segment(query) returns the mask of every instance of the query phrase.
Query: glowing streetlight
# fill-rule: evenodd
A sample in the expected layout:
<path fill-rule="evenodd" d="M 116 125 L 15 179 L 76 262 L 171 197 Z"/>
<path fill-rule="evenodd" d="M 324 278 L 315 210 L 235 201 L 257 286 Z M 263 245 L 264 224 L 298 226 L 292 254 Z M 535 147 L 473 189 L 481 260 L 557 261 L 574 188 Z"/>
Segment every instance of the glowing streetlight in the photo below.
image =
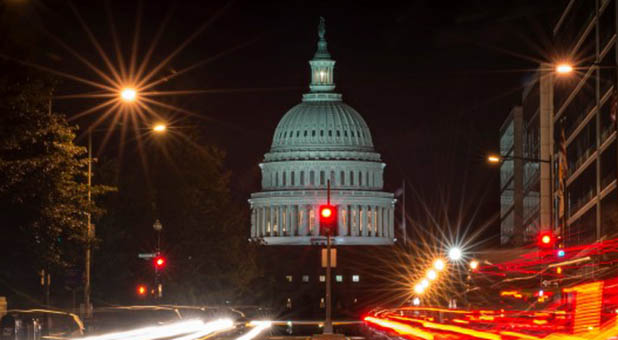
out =
<path fill-rule="evenodd" d="M 414 292 L 418 294 L 422 294 L 424 291 L 424 287 L 419 283 L 414 286 Z"/>
<path fill-rule="evenodd" d="M 559 74 L 568 74 L 572 72 L 573 72 L 573 66 L 569 64 L 565 63 L 562 63 L 557 65 L 555 71 Z"/>
<path fill-rule="evenodd" d="M 453 261 L 459 261 L 462 257 L 462 252 L 460 248 L 456 247 L 452 247 L 451 249 L 450 247 L 448 254 L 449 258 Z"/>
<path fill-rule="evenodd" d="M 469 265 L 471 270 L 476 270 L 478 268 L 479 264 L 479 262 L 475 260 L 472 260 Z"/>
<path fill-rule="evenodd" d="M 443 260 L 442 259 L 438 259 L 434 261 L 433 265 L 434 267 L 437 271 L 441 271 L 445 268 L 445 264 Z"/>
<path fill-rule="evenodd" d="M 153 129 L 154 132 L 158 133 L 162 133 L 166 131 L 167 127 L 166 125 L 162 123 L 157 123 L 159 124 L 154 125 L 152 129 Z"/>
<path fill-rule="evenodd" d="M 501 162 L 502 160 L 503 159 L 499 156 L 495 155 L 489 155 L 487 158 L 487 160 L 489 163 L 496 164 Z"/>
<path fill-rule="evenodd" d="M 137 91 L 133 88 L 127 87 L 122 90 L 120 94 L 123 101 L 128 102 L 132 102 L 136 99 L 137 93 Z"/>
<path fill-rule="evenodd" d="M 416 297 L 415 297 L 412 302 L 414 306 L 419 306 L 420 304 L 420 298 Z"/>
<path fill-rule="evenodd" d="M 428 287 L 429 285 L 429 281 L 427 279 L 423 279 L 420 283 L 423 288 L 424 289 Z"/>
<path fill-rule="evenodd" d="M 429 279 L 431 281 L 435 280 L 437 277 L 437 273 L 433 270 L 429 270 L 427 273 L 427 279 Z"/>

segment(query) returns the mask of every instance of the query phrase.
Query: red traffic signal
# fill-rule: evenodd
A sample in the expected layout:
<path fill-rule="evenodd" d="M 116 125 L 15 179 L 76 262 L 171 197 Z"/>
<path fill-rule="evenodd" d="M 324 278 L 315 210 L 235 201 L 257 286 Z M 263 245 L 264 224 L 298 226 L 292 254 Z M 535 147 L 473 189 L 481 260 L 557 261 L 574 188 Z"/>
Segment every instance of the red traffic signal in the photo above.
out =
<path fill-rule="evenodd" d="M 539 234 L 538 239 L 538 245 L 543 248 L 549 248 L 553 247 L 555 243 L 555 239 L 554 235 L 550 232 L 543 232 Z"/>
<path fill-rule="evenodd" d="M 165 257 L 159 255 L 154 258 L 154 265 L 157 270 L 159 270 L 165 267 L 166 263 L 167 262 Z"/>
<path fill-rule="evenodd" d="M 140 296 L 144 296 L 146 295 L 148 290 L 146 286 L 142 284 L 139 284 L 137 288 L 137 294 Z"/>
<path fill-rule="evenodd" d="M 337 230 L 337 210 L 335 206 L 331 205 L 323 205 L 319 207 L 319 211 L 320 233 L 322 235 L 335 235 Z"/>

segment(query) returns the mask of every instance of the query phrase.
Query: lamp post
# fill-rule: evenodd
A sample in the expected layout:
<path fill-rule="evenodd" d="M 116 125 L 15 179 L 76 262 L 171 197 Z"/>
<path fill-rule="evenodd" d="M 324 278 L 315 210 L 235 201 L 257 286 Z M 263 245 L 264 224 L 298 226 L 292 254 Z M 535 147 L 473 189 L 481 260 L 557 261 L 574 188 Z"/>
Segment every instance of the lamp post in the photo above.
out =
<path fill-rule="evenodd" d="M 85 274 L 84 293 L 84 303 L 85 315 L 88 319 L 92 314 L 90 298 L 91 292 L 92 242 L 95 236 L 94 227 L 91 222 L 91 215 L 88 211 L 87 216 L 86 241 L 85 262 L 85 266 L 84 270 Z M 88 152 L 87 185 L 87 200 L 89 207 L 91 203 L 92 191 L 92 128 L 88 128 Z M 121 90 L 118 95 L 120 100 L 126 103 L 134 102 L 137 98 L 137 90 L 130 87 L 126 87 Z"/>

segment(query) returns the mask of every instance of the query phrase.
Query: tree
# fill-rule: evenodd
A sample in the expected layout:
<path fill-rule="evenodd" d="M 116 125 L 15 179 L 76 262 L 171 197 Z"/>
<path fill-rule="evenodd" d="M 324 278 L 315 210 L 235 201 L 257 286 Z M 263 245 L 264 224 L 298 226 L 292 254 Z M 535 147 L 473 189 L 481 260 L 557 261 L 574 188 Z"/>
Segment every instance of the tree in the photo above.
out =
<path fill-rule="evenodd" d="M 87 214 L 99 215 L 103 211 L 93 203 L 88 203 L 85 176 L 87 163 L 84 148 L 74 144 L 77 128 L 68 124 L 64 115 L 52 111 L 50 100 L 54 85 L 53 80 L 16 65 L 6 63 L 1 67 L 5 71 L 0 78 L 0 194 L 1 218 L 6 232 L 0 240 L 2 266 L 10 269 L 1 271 L 5 280 L 23 275 L 34 275 L 42 268 L 62 268 L 76 262 L 84 246 Z M 104 186 L 94 186 L 92 190 L 94 197 L 112 189 Z"/>
<path fill-rule="evenodd" d="M 118 192 L 107 196 L 104 206 L 108 212 L 97 225 L 102 242 L 95 254 L 95 292 L 108 303 L 128 303 L 127 299 L 135 295 L 134 290 L 138 283 L 153 284 L 154 272 L 151 262 L 137 258 L 137 253 L 152 253 L 156 247 L 156 234 L 152 227 L 154 221 L 159 218 L 163 226 L 161 237 L 161 251 L 169 261 L 161 274 L 164 287 L 164 300 L 176 303 L 199 304 L 223 303 L 227 301 L 239 302 L 250 292 L 252 282 L 258 274 L 254 250 L 247 240 L 248 236 L 246 207 L 232 200 L 229 187 L 231 174 L 224 169 L 224 152 L 203 142 L 197 130 L 184 129 L 142 144 L 140 150 L 125 150 L 127 154 L 138 152 L 148 159 L 143 164 L 139 157 L 101 164 L 106 169 L 104 177 L 119 188 Z"/>

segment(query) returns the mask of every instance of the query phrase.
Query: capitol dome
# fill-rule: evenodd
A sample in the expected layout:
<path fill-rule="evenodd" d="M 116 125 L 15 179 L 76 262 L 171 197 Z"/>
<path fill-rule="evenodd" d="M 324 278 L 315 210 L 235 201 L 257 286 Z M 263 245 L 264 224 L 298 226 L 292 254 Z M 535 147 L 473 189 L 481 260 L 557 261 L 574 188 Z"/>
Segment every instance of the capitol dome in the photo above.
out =
<path fill-rule="evenodd" d="M 304 96 L 303 102 L 295 106 L 284 115 L 276 128 L 270 152 L 294 150 L 318 150 L 322 149 L 335 150 L 352 150 L 373 151 L 373 145 L 369 128 L 359 113 L 351 107 L 341 101 L 341 96 L 333 96 L 327 99 L 316 100 L 315 96 L 309 94 Z"/>
<path fill-rule="evenodd" d="M 320 242 L 318 207 L 327 201 L 327 188 L 331 189 L 330 202 L 337 207 L 338 227 L 333 243 L 341 245 L 381 245 L 392 244 L 394 240 L 394 208 L 395 200 L 392 193 L 383 192 L 383 172 L 385 165 L 381 160 L 379 153 L 375 152 L 369 127 L 358 112 L 342 101 L 342 95 L 334 92 L 335 86 L 333 77 L 335 61 L 331 59 L 324 36 L 325 29 L 323 19 L 318 30 L 319 36 L 318 47 L 313 59 L 309 61 L 311 68 L 310 92 L 303 95 L 302 102 L 292 108 L 282 117 L 275 130 L 271 147 L 260 166 L 262 177 L 262 191 L 251 194 L 251 239 L 271 245 L 305 245 Z"/>

